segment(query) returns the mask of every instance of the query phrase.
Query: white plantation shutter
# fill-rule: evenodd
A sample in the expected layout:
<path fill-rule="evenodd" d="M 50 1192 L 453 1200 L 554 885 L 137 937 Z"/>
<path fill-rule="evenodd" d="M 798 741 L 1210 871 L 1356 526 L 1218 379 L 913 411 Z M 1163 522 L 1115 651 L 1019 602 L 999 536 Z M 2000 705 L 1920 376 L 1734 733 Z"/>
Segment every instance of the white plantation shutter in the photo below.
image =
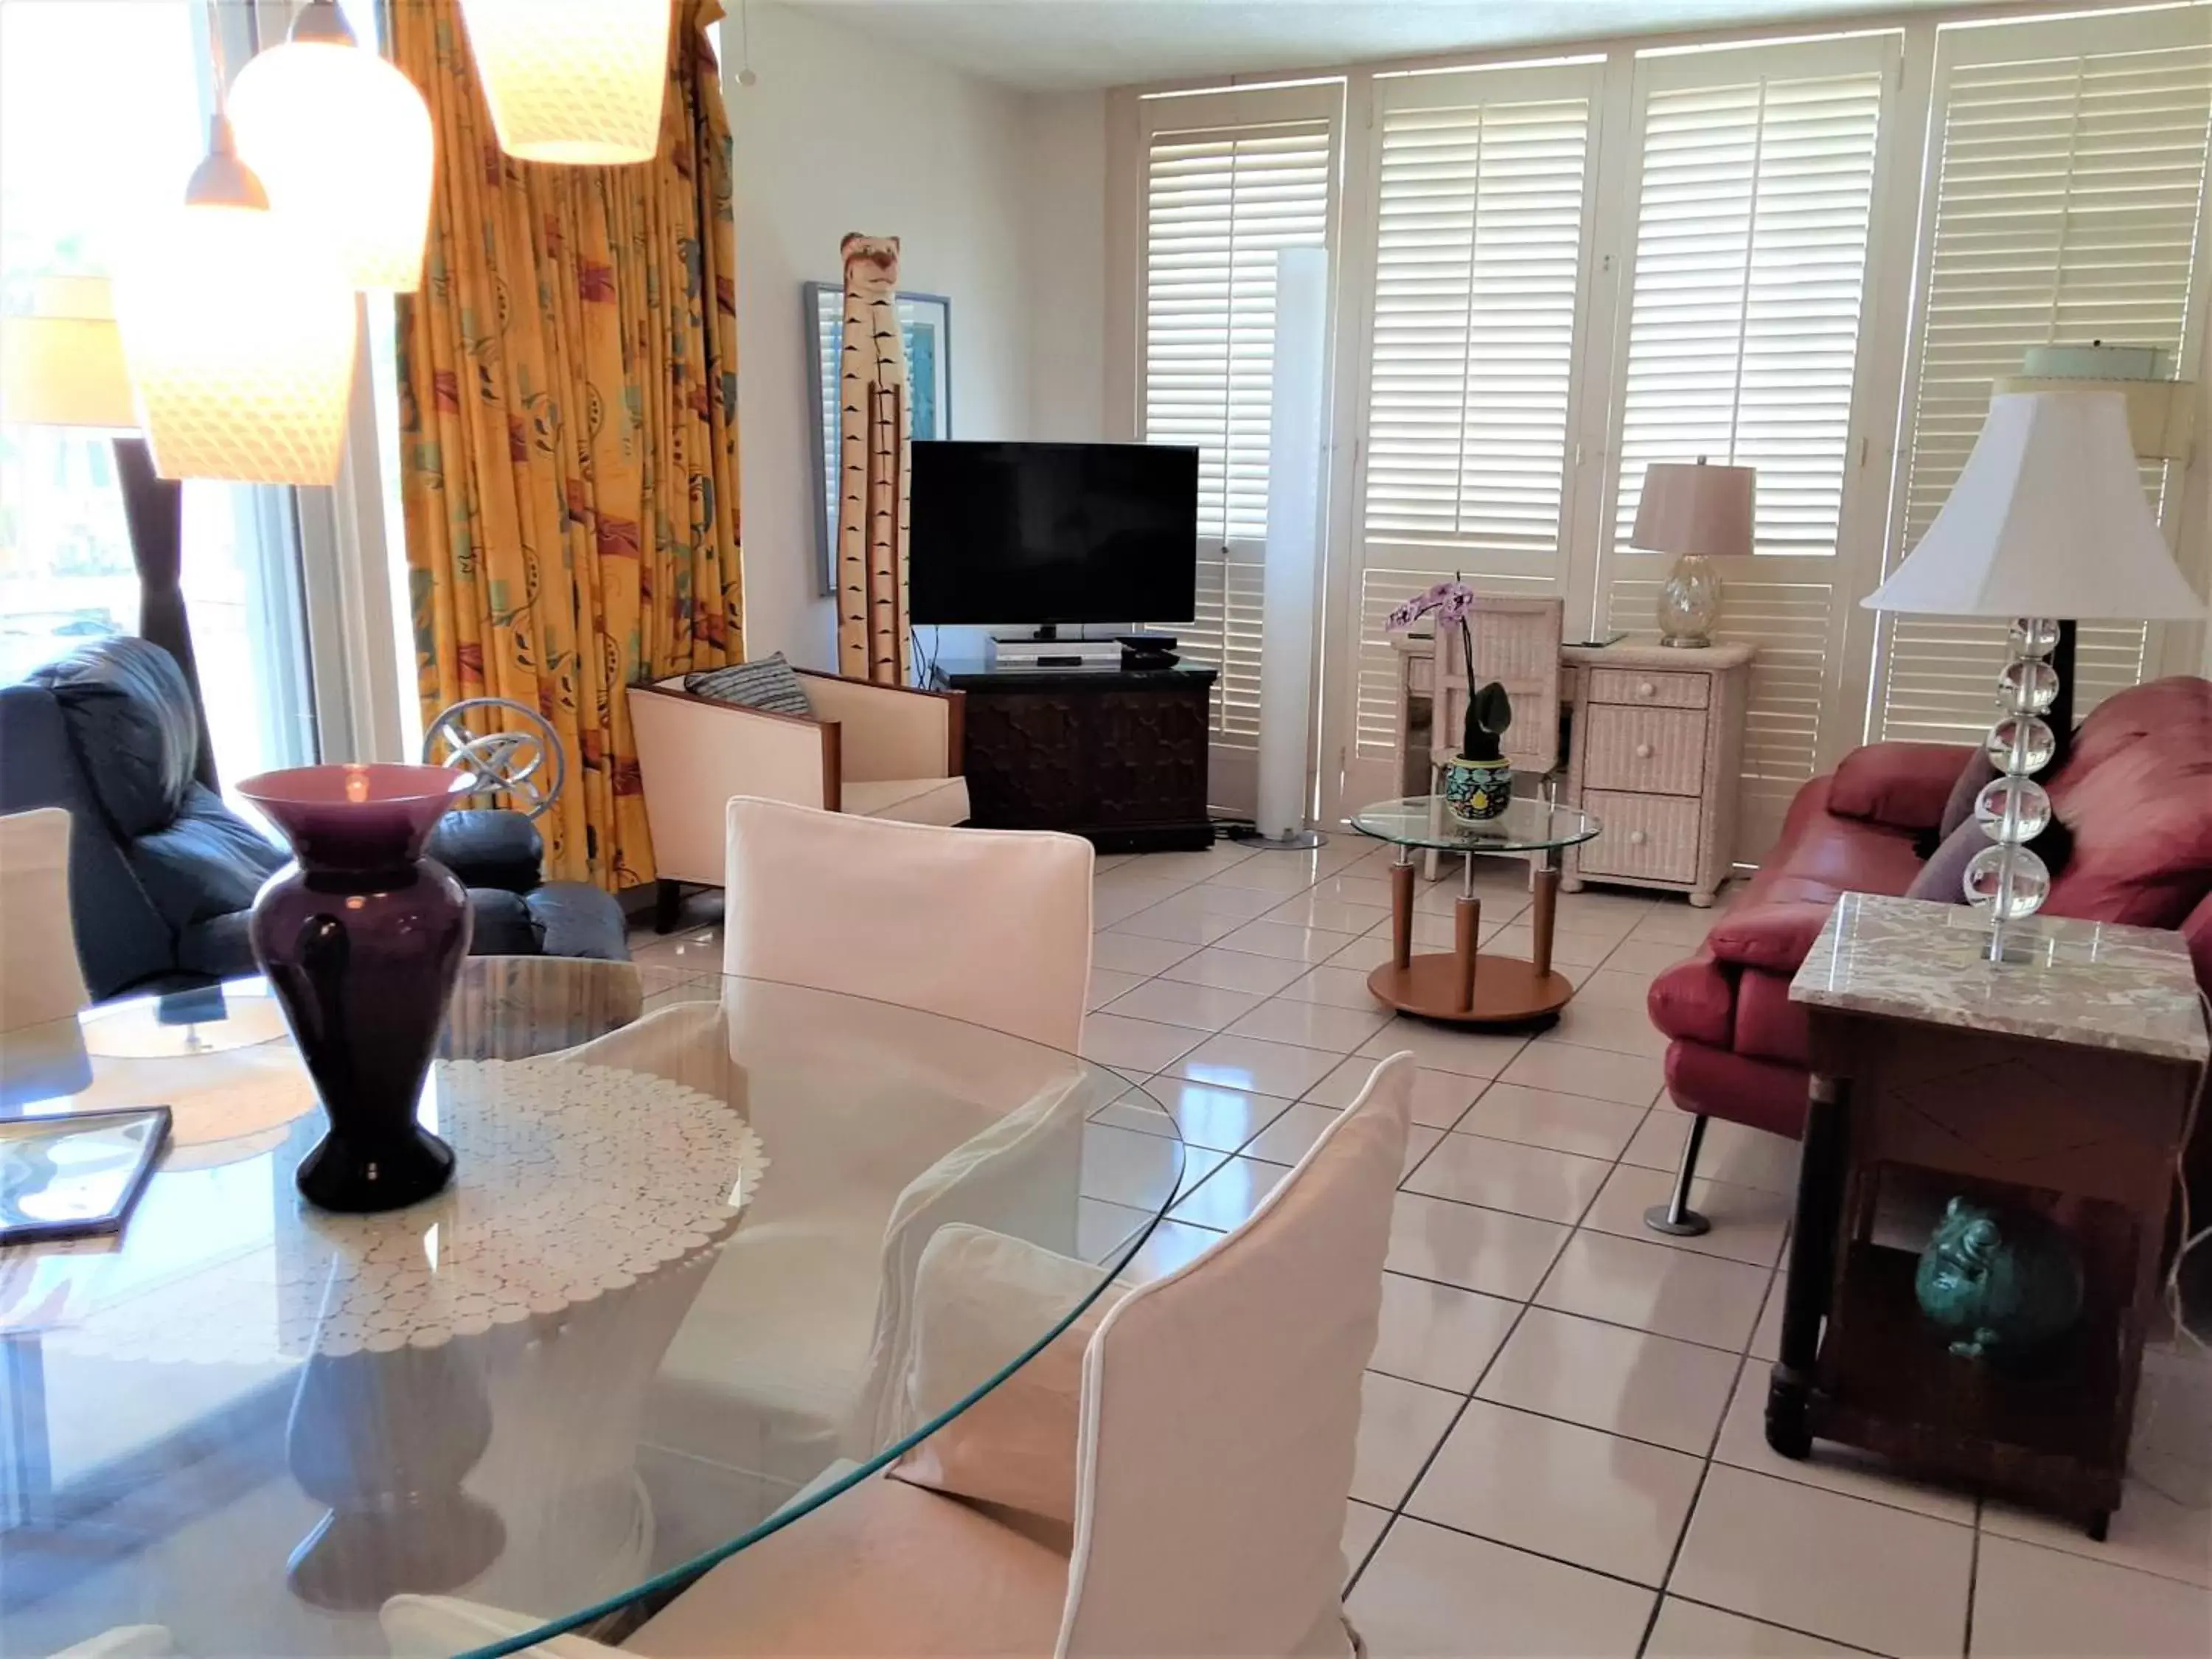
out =
<path fill-rule="evenodd" d="M 1197 617 L 1154 619 L 1176 628 L 1188 659 L 1219 667 L 1213 720 L 1215 744 L 1247 751 L 1256 744 L 1261 544 L 1266 527 L 1276 254 L 1282 247 L 1328 245 L 1333 218 L 1340 83 L 1145 100 L 1146 174 L 1144 222 L 1140 394 L 1143 438 L 1151 442 L 1197 447 L 1200 453 Z"/>
<path fill-rule="evenodd" d="M 1656 594 L 1673 561 L 1628 545 L 1647 465 L 1698 459 L 1757 469 L 1753 556 L 1717 562 L 1726 590 L 1717 638 L 1755 643 L 1743 763 L 1741 855 L 1762 853 L 1796 787 L 1831 760 L 1843 733 L 1835 714 L 1848 583 L 1842 573 L 1845 501 L 1864 408 L 1857 393 L 1872 217 L 1886 97 L 1893 85 L 1899 38 L 1880 34 L 1824 42 L 1656 56 L 1638 62 L 1637 219 L 1624 288 L 1609 473 L 1610 496 L 1598 575 L 1601 612 L 1613 630 L 1651 630 Z"/>
<path fill-rule="evenodd" d="M 1357 758 L 1387 761 L 1394 752 L 1395 656 L 1381 623 L 1389 609 L 1440 578 L 1460 574 L 1487 592 L 1544 594 L 1563 589 L 1570 438 L 1594 170 L 1589 149 L 1600 63 L 1387 78 L 1377 82 L 1376 228 L 1360 512 L 1359 652 L 1355 748 Z"/>
<path fill-rule="evenodd" d="M 1616 537 L 1626 544 L 1648 463 L 1696 459 L 1757 468 L 1756 550 L 1762 554 L 1834 553 L 1852 404 L 1878 125 L 1886 77 L 1878 66 L 1851 73 L 1778 79 L 1750 73 L 1728 84 L 1652 89 L 1646 106 L 1641 193 L 1623 399 Z"/>
<path fill-rule="evenodd" d="M 1930 241 L 1922 252 L 1920 328 L 1899 460 L 1900 501 L 1887 567 L 1900 562 L 1933 521 L 1982 428 L 1995 376 L 2019 373 L 2027 348 L 2051 343 L 2152 345 L 2181 356 L 2194 284 L 2204 279 L 2201 205 L 2212 110 L 2212 11 L 2191 9 L 1943 31 L 1934 94 L 1939 133 Z M 1995 679 L 2006 657 L 2002 622 L 1901 617 L 1888 629 L 1876 672 L 1875 737 L 1953 742 L 1977 741 L 1995 715 Z M 2081 627 L 2075 678 L 2077 716 L 2144 675 L 2147 630 L 2136 622 Z M 2142 476 L 2154 504 L 2166 507 L 2165 464 L 2148 463 Z"/>

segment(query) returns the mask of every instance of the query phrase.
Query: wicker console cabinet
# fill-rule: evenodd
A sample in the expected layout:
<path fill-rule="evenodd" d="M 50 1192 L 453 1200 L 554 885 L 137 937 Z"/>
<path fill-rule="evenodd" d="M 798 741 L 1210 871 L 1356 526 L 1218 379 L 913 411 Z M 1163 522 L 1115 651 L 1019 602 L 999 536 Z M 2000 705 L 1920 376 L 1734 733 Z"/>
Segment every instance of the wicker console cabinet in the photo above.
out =
<path fill-rule="evenodd" d="M 1601 647 L 1567 646 L 1561 653 L 1571 674 L 1574 709 L 1565 799 L 1595 814 L 1605 826 L 1598 839 L 1567 851 L 1562 886 L 1571 892 L 1593 881 L 1685 892 L 1693 906 L 1711 906 L 1735 859 L 1742 748 L 1753 646 L 1718 643 L 1701 650 L 1673 649 L 1634 638 Z"/>

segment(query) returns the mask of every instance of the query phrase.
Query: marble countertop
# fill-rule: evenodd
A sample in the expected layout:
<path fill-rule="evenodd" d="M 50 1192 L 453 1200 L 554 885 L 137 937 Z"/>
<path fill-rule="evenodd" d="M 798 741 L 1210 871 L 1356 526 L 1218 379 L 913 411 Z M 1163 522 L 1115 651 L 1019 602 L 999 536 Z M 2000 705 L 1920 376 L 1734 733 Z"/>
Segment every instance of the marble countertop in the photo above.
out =
<path fill-rule="evenodd" d="M 2027 959 L 1992 964 L 1984 958 L 1990 923 L 1972 907 L 1849 892 L 1839 899 L 1791 984 L 1791 1000 L 1816 1006 L 2203 1063 L 2212 1052 L 2186 944 L 2178 933 L 2067 918 L 2036 916 L 2008 927 L 2008 938 L 2033 954 Z"/>

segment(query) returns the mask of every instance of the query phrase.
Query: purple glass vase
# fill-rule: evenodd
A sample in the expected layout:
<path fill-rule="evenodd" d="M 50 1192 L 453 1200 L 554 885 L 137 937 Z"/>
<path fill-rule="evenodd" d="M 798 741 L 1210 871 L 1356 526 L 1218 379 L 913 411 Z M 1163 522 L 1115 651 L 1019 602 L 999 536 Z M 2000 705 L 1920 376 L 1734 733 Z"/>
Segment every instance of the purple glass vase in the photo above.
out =
<path fill-rule="evenodd" d="M 297 1166 L 296 1186 L 313 1204 L 356 1214 L 394 1209 L 428 1198 L 451 1179 L 453 1150 L 416 1121 L 419 1096 L 456 976 L 470 941 L 471 916 L 465 888 L 444 866 L 421 855 L 429 831 L 471 783 L 467 775 L 445 768 L 389 764 L 314 766 L 262 774 L 236 786 L 289 841 L 296 862 L 275 873 L 257 895 L 249 926 L 252 945 L 283 1009 L 330 1123 L 327 1133 Z"/>

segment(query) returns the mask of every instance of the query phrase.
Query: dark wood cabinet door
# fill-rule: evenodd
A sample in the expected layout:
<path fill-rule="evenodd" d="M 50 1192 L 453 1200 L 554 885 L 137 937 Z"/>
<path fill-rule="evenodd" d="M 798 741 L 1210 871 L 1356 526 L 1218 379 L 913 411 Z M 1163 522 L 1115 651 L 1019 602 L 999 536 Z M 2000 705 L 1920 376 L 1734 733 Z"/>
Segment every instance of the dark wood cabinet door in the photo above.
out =
<path fill-rule="evenodd" d="M 1011 693 L 970 691 L 966 702 L 964 755 L 973 823 L 994 828 L 1054 828 L 1086 822 L 1085 719 L 1091 697 L 1051 692 Z"/>
<path fill-rule="evenodd" d="M 1205 818 L 1209 703 L 1203 686 L 1170 692 L 1113 692 L 1093 699 L 1089 748 L 1091 822 L 1106 827 L 1176 822 Z"/>

